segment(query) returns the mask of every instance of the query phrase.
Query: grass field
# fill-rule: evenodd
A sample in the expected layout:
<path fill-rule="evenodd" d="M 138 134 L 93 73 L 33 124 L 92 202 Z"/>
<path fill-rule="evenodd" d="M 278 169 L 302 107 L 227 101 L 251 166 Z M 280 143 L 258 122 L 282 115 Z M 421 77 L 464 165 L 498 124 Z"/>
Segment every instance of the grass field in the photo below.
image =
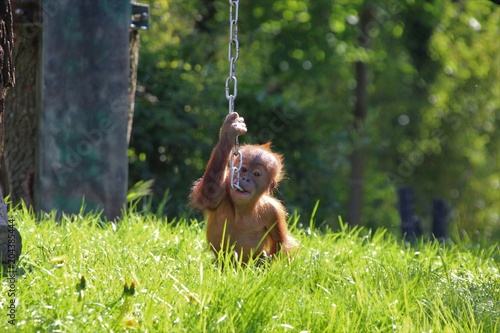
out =
<path fill-rule="evenodd" d="M 384 231 L 371 232 L 359 229 L 322 233 L 309 229 L 293 229 L 302 247 L 290 264 L 285 260 L 263 267 L 217 269 L 212 263 L 212 256 L 206 249 L 203 223 L 179 221 L 173 223 L 151 216 L 130 213 L 118 223 L 100 226 L 97 218 L 93 215 L 64 218 L 58 226 L 49 215 L 39 223 L 27 210 L 19 208 L 9 213 L 23 236 L 23 254 L 18 265 L 14 297 L 9 296 L 10 284 L 6 276 L 2 280 L 0 298 L 0 331 L 41 332 L 355 332 L 500 332 L 500 279 L 498 246 L 479 246 L 467 241 L 457 244 L 443 244 L 423 242 L 409 246 Z M 10 301 L 15 302 L 15 326 L 8 315 Z"/>

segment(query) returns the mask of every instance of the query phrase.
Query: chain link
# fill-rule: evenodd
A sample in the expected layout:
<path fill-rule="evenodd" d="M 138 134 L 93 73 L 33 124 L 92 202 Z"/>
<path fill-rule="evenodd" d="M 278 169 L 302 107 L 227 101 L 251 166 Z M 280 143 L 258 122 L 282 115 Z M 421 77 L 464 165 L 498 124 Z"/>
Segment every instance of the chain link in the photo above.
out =
<path fill-rule="evenodd" d="M 239 57 L 238 25 L 239 0 L 229 0 L 230 7 L 229 20 L 230 25 L 229 30 L 228 58 L 229 64 L 229 75 L 226 80 L 225 85 L 225 92 L 226 98 L 229 102 L 229 113 L 234 112 L 234 101 L 237 95 L 237 79 L 235 74 L 236 70 L 236 62 Z M 230 86 L 231 82 L 233 90 L 231 95 L 230 91 Z"/>
<path fill-rule="evenodd" d="M 229 16 L 229 38 L 228 51 L 229 71 L 229 75 L 226 80 L 225 85 L 225 95 L 228 102 L 228 114 L 235 112 L 234 103 L 237 96 L 237 89 L 236 66 L 236 62 L 239 57 L 238 25 L 239 0 L 229 0 L 230 7 Z M 231 157 L 231 188 L 241 190 L 243 189 L 239 186 L 240 178 L 240 172 L 242 164 L 242 154 L 239 150 L 239 144 L 238 137 L 236 135 L 234 152 Z M 237 155 L 239 158 L 239 163 L 238 167 L 234 167 L 234 160 Z M 232 93 L 230 93 L 230 86 L 232 83 Z M 236 180 L 235 176 L 236 173 Z"/>

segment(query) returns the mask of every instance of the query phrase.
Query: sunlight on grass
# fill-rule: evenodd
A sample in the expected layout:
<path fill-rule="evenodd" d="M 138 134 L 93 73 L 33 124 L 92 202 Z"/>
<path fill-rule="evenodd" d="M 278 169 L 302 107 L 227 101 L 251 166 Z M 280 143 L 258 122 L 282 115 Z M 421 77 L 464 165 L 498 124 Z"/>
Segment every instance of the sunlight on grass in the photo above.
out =
<path fill-rule="evenodd" d="M 12 327 L 2 315 L 0 331 L 83 332 L 122 332 L 126 331 L 151 332 L 468 332 L 499 332 L 500 326 L 500 277 L 497 252 L 499 247 L 480 247 L 470 243 L 446 244 L 422 242 L 409 246 L 384 231 L 371 232 L 359 229 L 322 233 L 312 228 L 304 229 L 293 228 L 293 233 L 301 241 L 301 247 L 291 264 L 284 260 L 260 267 L 215 268 L 206 244 L 203 223 L 180 221 L 172 223 L 154 216 L 129 213 L 118 223 L 101 223 L 96 215 L 63 217 L 59 224 L 53 223 L 53 215 L 37 222 L 32 214 L 21 208 L 10 212 L 22 235 L 24 248 L 19 265 L 16 286 L 16 327 Z M 0 310 L 7 314 L 9 284 L 4 277 L 0 297 Z M 292 224 L 297 225 L 298 217 L 292 217 Z"/>

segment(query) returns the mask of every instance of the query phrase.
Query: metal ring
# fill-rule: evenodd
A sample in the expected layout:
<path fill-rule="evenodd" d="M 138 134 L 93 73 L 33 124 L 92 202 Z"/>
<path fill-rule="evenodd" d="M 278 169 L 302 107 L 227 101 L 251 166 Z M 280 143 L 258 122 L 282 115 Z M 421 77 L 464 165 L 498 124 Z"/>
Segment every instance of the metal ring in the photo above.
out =
<path fill-rule="evenodd" d="M 234 75 L 232 76 L 227 77 L 225 86 L 226 94 L 226 99 L 230 99 L 230 97 L 233 96 L 233 98 L 236 98 L 237 94 L 237 80 L 235 76 Z M 231 95 L 229 93 L 229 82 L 232 81 L 233 83 L 233 94 Z"/>

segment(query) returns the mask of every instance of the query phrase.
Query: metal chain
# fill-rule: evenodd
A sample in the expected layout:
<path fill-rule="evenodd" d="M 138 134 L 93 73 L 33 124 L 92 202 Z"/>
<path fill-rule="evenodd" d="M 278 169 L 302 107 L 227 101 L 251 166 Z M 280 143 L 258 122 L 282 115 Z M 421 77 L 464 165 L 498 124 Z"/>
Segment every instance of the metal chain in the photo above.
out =
<path fill-rule="evenodd" d="M 228 101 L 229 114 L 235 111 L 234 104 L 237 94 L 237 80 L 235 72 L 236 70 L 236 62 L 239 57 L 238 25 L 239 0 L 229 0 L 230 7 L 229 18 L 230 25 L 229 30 L 228 59 L 230 64 L 229 69 L 229 75 L 226 80 L 225 85 L 225 94 Z M 243 190 L 239 185 L 240 179 L 240 172 L 242 165 L 242 154 L 239 150 L 239 144 L 238 137 L 236 135 L 234 152 L 231 157 L 231 187 L 234 189 Z M 239 163 L 238 167 L 234 167 L 234 160 L 235 156 L 239 156 Z M 232 83 L 233 89 L 232 94 L 230 94 L 230 83 Z M 236 181 L 234 176 L 236 173 Z"/>

